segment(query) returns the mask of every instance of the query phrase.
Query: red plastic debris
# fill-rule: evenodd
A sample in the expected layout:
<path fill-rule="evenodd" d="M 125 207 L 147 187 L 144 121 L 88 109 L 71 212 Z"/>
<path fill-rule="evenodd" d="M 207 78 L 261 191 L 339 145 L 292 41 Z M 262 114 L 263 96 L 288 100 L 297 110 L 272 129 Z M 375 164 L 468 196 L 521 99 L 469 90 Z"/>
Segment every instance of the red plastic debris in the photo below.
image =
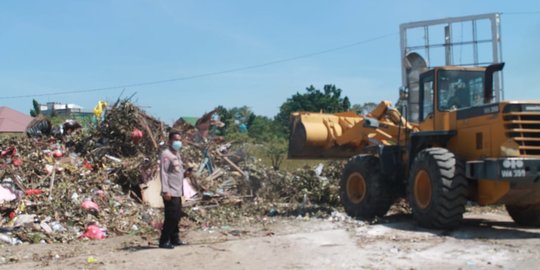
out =
<path fill-rule="evenodd" d="M 85 160 L 84 159 L 83 166 L 83 167 L 89 170 L 92 170 L 93 169 L 93 165 L 87 161 Z"/>
<path fill-rule="evenodd" d="M 131 138 L 134 143 L 134 144 L 138 144 L 138 143 L 143 137 L 143 132 L 140 130 L 136 128 L 135 127 L 131 133 Z"/>
<path fill-rule="evenodd" d="M 16 148 L 14 147 L 16 146 L 11 146 L 9 147 L 5 150 L 1 152 L 0 157 L 9 156 L 15 156 L 17 152 Z"/>
<path fill-rule="evenodd" d="M 100 240 L 105 238 L 105 234 L 101 229 L 99 226 L 92 224 L 94 225 L 91 225 L 87 226 L 86 230 L 83 234 L 83 236 L 93 240 Z"/>
<path fill-rule="evenodd" d="M 25 195 L 27 196 L 31 196 L 38 195 L 44 193 L 44 191 L 40 189 L 26 189 L 25 191 Z"/>
<path fill-rule="evenodd" d="M 17 167 L 21 166 L 23 163 L 23 161 L 22 160 L 18 158 L 14 158 L 13 160 L 12 158 L 12 164 Z"/>
<path fill-rule="evenodd" d="M 81 203 L 81 207 L 84 209 L 88 210 L 92 210 L 99 211 L 99 206 L 94 202 L 90 200 L 85 200 Z"/>
<path fill-rule="evenodd" d="M 63 153 L 59 150 L 57 150 L 53 152 L 53 156 L 57 158 L 62 157 L 63 155 Z"/>

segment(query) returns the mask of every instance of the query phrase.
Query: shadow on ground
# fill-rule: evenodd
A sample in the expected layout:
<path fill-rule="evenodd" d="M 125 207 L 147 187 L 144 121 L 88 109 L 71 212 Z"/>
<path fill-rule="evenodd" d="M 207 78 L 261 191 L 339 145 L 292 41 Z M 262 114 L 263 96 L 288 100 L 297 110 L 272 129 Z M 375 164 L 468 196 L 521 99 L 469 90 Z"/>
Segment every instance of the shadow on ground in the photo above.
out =
<path fill-rule="evenodd" d="M 390 215 L 374 222 L 373 225 L 380 225 L 399 230 L 405 231 L 430 233 L 434 235 L 452 237 L 458 239 L 519 239 L 540 238 L 540 228 L 533 228 L 520 226 L 511 221 L 501 221 L 476 218 L 465 218 L 460 227 L 452 230 L 431 229 L 422 227 L 418 225 L 411 214 L 397 214 L 393 215 Z"/>

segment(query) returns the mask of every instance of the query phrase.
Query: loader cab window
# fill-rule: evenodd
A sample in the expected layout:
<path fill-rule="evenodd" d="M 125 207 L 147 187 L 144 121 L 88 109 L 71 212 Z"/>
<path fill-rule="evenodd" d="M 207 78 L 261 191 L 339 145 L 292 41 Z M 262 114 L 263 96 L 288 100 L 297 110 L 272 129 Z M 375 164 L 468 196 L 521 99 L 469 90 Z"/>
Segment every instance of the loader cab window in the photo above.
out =
<path fill-rule="evenodd" d="M 459 110 L 459 109 L 482 105 L 490 102 L 484 100 L 484 72 L 480 71 L 460 70 L 440 70 L 438 80 L 439 89 L 438 94 L 438 107 L 440 111 L 446 111 Z"/>
<path fill-rule="evenodd" d="M 433 71 L 431 71 L 421 75 L 420 80 L 420 103 L 421 103 L 419 115 L 419 121 L 425 120 L 429 115 L 433 113 L 434 103 L 434 80 Z"/>

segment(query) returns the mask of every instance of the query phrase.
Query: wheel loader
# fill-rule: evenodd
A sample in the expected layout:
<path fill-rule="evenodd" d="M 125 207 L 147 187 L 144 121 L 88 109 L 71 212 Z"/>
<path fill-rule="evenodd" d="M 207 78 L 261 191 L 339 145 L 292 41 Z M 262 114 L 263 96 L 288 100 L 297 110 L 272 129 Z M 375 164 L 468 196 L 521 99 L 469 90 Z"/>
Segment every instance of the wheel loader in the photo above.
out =
<path fill-rule="evenodd" d="M 348 158 L 340 182 L 340 198 L 346 212 L 354 218 L 367 219 L 385 215 L 395 199 L 406 197 L 417 222 L 424 227 L 449 229 L 459 226 L 468 200 L 482 205 L 504 204 L 508 212 L 516 223 L 527 226 L 540 226 L 540 102 L 498 101 L 494 98 L 494 73 L 503 69 L 504 62 L 487 66 L 473 67 L 452 66 L 434 67 L 418 76 L 418 121 L 409 121 L 388 101 L 383 101 L 372 111 L 365 115 L 349 112 L 331 114 L 314 112 L 296 112 L 291 114 L 289 146 L 289 158 L 308 159 L 331 159 Z"/>

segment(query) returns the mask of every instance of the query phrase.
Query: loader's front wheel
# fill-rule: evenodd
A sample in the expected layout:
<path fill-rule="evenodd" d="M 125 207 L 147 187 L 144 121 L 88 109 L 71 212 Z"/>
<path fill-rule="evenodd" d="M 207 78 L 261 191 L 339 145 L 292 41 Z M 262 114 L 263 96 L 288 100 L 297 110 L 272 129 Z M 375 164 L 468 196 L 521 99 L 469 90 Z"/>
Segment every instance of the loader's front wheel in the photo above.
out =
<path fill-rule="evenodd" d="M 523 226 L 540 227 L 540 204 L 536 204 L 532 205 L 523 206 L 513 205 L 506 205 L 506 208 L 509 214 L 516 223 Z"/>
<path fill-rule="evenodd" d="M 380 163 L 377 157 L 369 155 L 362 155 L 351 158 L 344 168 L 340 184 L 340 198 L 347 214 L 353 217 L 361 219 L 371 219 L 377 216 L 384 216 L 388 210 L 392 203 L 391 191 L 388 180 L 382 174 L 380 168 Z"/>
<path fill-rule="evenodd" d="M 415 218 L 422 226 L 434 228 L 448 229 L 457 227 L 462 220 L 465 209 L 467 190 L 467 181 L 464 175 L 464 166 L 453 154 L 444 148 L 427 148 L 418 153 L 411 168 L 408 183 L 408 199 Z"/>

